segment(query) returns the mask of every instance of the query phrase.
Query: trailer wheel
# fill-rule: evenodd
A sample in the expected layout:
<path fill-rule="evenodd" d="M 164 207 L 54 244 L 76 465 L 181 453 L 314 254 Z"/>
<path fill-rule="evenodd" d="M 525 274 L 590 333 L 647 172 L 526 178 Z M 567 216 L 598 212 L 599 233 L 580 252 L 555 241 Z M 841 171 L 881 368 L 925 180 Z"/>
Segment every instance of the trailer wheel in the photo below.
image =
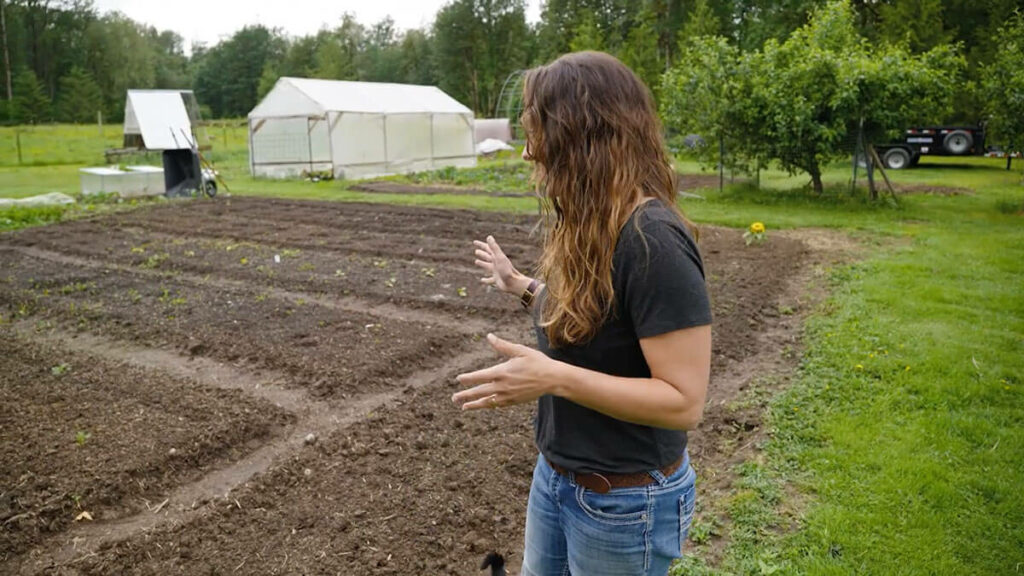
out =
<path fill-rule="evenodd" d="M 216 197 L 217 192 L 217 185 L 215 181 L 211 180 L 206 181 L 202 184 L 203 192 L 210 198 Z"/>
<path fill-rule="evenodd" d="M 886 151 L 882 159 L 887 169 L 900 170 L 908 168 L 911 164 L 912 159 L 910 153 L 906 150 L 902 148 L 893 148 L 887 151 Z"/>
<path fill-rule="evenodd" d="M 973 137 L 969 132 L 962 130 L 955 130 L 946 135 L 943 141 L 943 144 L 947 152 L 954 155 L 963 155 L 968 153 L 974 144 Z"/>

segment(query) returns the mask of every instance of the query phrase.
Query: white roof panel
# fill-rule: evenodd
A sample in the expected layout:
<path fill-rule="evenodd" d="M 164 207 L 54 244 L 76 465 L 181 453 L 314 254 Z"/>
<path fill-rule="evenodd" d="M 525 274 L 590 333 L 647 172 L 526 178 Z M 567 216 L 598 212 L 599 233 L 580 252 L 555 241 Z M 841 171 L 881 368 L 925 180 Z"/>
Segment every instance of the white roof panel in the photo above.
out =
<path fill-rule="evenodd" d="M 471 110 L 435 86 L 291 78 L 281 78 L 265 99 L 249 114 L 249 118 L 262 118 L 295 114 L 304 114 L 311 111 L 310 102 L 315 103 L 314 109 L 337 112 L 380 113 L 433 113 L 472 114 Z M 295 112 L 289 112 L 288 103 L 281 100 L 292 100 Z M 306 98 L 299 98 L 296 93 L 300 93 Z"/>
<path fill-rule="evenodd" d="M 129 105 L 134 113 L 134 117 L 138 125 L 146 148 L 152 150 L 164 150 L 187 149 L 193 146 L 192 126 L 180 91 L 133 91 L 128 92 Z"/>

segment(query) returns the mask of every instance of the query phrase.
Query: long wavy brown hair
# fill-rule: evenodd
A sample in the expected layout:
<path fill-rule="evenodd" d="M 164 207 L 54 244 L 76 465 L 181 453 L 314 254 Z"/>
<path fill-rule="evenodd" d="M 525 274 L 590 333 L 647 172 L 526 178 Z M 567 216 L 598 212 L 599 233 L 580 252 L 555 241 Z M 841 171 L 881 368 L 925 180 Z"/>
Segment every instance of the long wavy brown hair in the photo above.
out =
<path fill-rule="evenodd" d="M 675 210 L 682 221 L 690 226 L 676 205 L 676 175 L 666 150 L 650 91 L 630 69 L 608 53 L 586 51 L 564 55 L 552 63 L 526 72 L 524 85 L 522 123 L 526 131 L 526 158 L 534 162 L 534 178 L 547 215 L 543 251 L 537 271 L 546 282 L 546 293 L 540 321 L 552 346 L 584 344 L 593 338 L 613 308 L 612 258 L 620 232 L 640 200 L 656 197 Z"/>

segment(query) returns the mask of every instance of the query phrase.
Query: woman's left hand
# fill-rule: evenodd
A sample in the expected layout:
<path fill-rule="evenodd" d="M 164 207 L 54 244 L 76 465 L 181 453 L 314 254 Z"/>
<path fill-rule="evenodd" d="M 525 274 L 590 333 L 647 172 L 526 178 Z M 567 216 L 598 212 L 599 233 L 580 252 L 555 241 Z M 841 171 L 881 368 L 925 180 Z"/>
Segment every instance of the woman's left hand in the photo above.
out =
<path fill-rule="evenodd" d="M 540 351 L 528 347 L 503 340 L 489 333 L 487 339 L 491 346 L 499 353 L 508 358 L 505 362 L 488 368 L 457 376 L 458 383 L 473 387 L 459 392 L 452 396 L 452 401 L 464 410 L 496 408 L 531 402 L 545 394 L 551 393 L 557 380 L 557 368 L 560 363 L 551 359 Z"/>

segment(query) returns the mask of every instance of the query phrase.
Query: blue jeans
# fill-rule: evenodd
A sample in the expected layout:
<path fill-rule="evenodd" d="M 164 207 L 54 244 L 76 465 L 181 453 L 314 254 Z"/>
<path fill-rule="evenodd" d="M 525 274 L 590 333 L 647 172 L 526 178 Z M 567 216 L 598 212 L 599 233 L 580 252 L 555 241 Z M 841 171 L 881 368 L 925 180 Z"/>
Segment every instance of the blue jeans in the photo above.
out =
<path fill-rule="evenodd" d="M 605 494 L 599 494 L 576 484 L 571 474 L 567 478 L 554 471 L 543 456 L 539 456 L 534 472 L 528 505 L 522 576 L 629 576 L 666 575 L 672 560 L 679 557 L 692 520 L 695 502 L 695 475 L 687 455 L 677 471 L 667 477 L 657 470 L 650 473 L 656 481 L 648 486 L 614 489 Z"/>

